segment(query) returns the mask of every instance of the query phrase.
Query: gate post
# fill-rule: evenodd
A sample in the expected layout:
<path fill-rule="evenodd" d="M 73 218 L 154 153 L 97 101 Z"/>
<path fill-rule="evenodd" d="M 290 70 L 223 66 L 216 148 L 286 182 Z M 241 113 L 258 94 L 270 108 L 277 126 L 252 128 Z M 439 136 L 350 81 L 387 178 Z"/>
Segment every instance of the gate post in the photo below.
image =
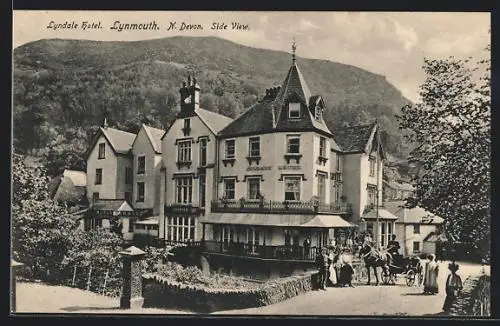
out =
<path fill-rule="evenodd" d="M 11 259 L 10 269 L 11 273 L 10 277 L 11 283 L 11 287 L 10 292 L 11 290 L 11 297 L 10 295 L 11 301 L 11 312 L 15 313 L 16 311 L 16 272 L 18 268 L 19 267 L 24 265 Z"/>
<path fill-rule="evenodd" d="M 123 284 L 122 293 L 120 299 L 120 308 L 125 309 L 129 309 L 142 308 L 145 299 L 142 296 L 142 278 L 141 261 L 145 254 L 145 252 L 134 246 L 132 246 L 119 253 L 122 257 L 123 267 Z"/>

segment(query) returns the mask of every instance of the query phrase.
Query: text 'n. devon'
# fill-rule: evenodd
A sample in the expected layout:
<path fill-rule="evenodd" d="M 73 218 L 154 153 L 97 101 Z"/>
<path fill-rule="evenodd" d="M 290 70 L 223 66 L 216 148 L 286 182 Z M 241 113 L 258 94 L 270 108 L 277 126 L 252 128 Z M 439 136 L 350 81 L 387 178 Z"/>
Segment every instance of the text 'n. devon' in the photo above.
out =
<path fill-rule="evenodd" d="M 113 30 L 118 32 L 127 31 L 136 31 L 155 30 L 161 30 L 156 22 L 156 21 L 147 22 L 143 23 L 124 23 L 120 21 L 115 21 L 111 27 L 110 26 L 110 30 Z"/>

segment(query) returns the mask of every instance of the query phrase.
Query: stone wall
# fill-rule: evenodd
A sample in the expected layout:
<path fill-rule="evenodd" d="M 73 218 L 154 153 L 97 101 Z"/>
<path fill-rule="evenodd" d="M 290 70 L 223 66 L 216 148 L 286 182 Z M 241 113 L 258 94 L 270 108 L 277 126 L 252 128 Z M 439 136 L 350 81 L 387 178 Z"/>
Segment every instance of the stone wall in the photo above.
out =
<path fill-rule="evenodd" d="M 223 310 L 241 309 L 264 306 L 280 302 L 309 291 L 313 289 L 313 283 L 316 277 L 316 273 L 306 273 L 302 275 L 293 276 L 270 282 L 258 288 L 233 290 L 227 289 L 212 289 L 186 285 L 170 281 L 157 275 L 147 274 L 143 276 L 143 287 L 144 307 L 167 308 L 181 308 L 196 312 L 207 313 Z"/>
<path fill-rule="evenodd" d="M 456 299 L 450 311 L 450 315 L 455 316 L 491 316 L 491 307 L 490 303 L 491 297 L 491 276 L 484 274 L 482 275 L 469 276 L 463 283 L 463 289 Z"/>

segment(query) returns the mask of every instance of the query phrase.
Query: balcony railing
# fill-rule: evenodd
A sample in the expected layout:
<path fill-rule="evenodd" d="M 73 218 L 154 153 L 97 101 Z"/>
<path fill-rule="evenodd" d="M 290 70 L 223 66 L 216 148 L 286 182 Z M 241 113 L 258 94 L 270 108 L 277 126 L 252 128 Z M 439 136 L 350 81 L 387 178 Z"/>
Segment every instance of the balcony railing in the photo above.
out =
<path fill-rule="evenodd" d="M 224 254 L 234 256 L 256 258 L 264 259 L 281 260 L 315 261 L 318 253 L 318 248 L 314 247 L 308 248 L 306 251 L 304 247 L 289 245 L 291 246 L 282 245 L 278 246 L 260 245 L 248 244 L 250 243 L 232 242 L 206 241 L 201 241 L 202 249 L 203 252 L 208 253 Z"/>
<path fill-rule="evenodd" d="M 306 214 L 347 214 L 351 213 L 351 205 L 347 203 L 318 204 L 314 202 L 292 201 L 279 202 L 277 201 L 259 201 L 237 200 L 213 200 L 211 203 L 211 208 L 212 212 L 231 212 L 235 213 L 239 212 L 244 213 L 274 213 L 281 214 L 285 213 Z"/>

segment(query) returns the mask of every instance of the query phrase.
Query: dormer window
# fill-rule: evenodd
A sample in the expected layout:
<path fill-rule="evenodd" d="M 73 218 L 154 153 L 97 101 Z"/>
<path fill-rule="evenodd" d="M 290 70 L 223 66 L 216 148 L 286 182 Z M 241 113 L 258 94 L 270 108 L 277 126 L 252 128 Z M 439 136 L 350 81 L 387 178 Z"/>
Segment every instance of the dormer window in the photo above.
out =
<path fill-rule="evenodd" d="M 290 103 L 288 104 L 289 108 L 289 118 L 291 119 L 295 119 L 300 118 L 300 103 Z"/>
<path fill-rule="evenodd" d="M 316 106 L 315 109 L 315 119 L 318 121 L 320 121 L 322 117 L 322 111 L 320 107 L 318 106 Z"/>

